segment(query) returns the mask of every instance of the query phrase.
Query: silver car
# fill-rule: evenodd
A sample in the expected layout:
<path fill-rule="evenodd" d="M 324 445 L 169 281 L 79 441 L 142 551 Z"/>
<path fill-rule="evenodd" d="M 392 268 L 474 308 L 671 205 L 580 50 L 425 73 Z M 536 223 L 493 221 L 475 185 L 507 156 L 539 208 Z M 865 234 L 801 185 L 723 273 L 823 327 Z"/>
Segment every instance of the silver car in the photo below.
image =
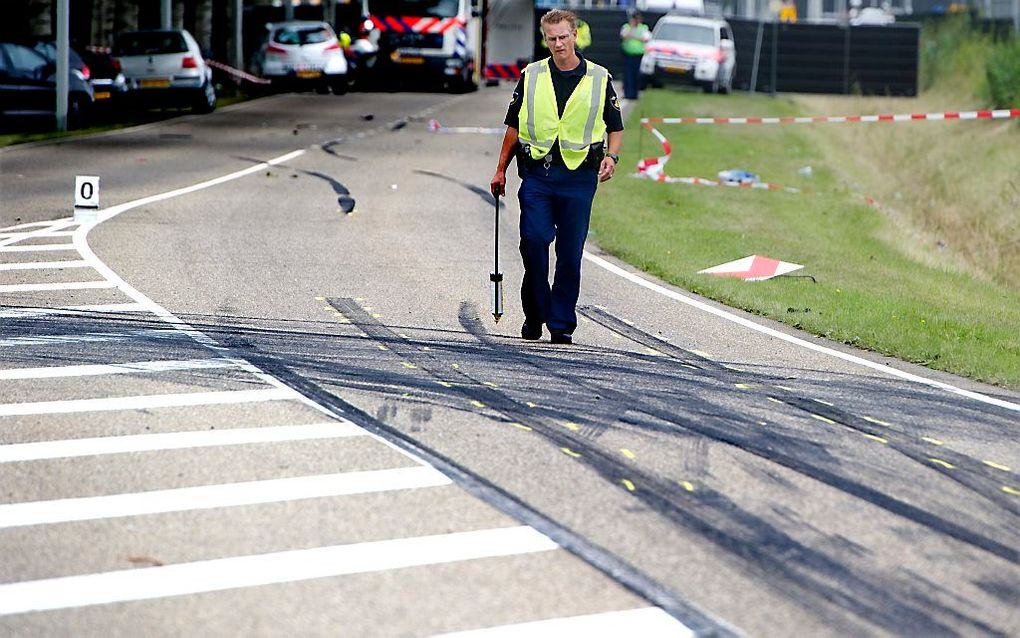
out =
<path fill-rule="evenodd" d="M 344 48 L 350 44 L 349 36 L 343 33 L 344 43 L 339 39 L 329 24 L 324 22 L 304 21 L 293 21 L 267 25 L 266 39 L 254 57 L 255 73 L 273 81 L 274 87 L 291 88 L 314 88 L 322 92 L 332 89 L 334 95 L 346 92 L 348 77 L 348 65 Z"/>
<path fill-rule="evenodd" d="M 116 36 L 113 52 L 131 89 L 131 98 L 147 106 L 189 106 L 196 112 L 212 112 L 216 105 L 216 95 L 210 67 L 206 64 L 199 46 L 187 30 L 141 30 L 120 33 Z"/>

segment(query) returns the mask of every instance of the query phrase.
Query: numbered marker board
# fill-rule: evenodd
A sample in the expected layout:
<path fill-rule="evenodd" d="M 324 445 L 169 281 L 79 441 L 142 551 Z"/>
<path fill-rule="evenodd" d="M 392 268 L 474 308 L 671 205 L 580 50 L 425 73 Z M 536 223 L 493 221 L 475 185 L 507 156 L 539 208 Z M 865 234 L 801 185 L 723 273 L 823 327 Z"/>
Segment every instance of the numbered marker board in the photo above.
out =
<path fill-rule="evenodd" d="M 99 209 L 99 184 L 100 180 L 99 176 L 76 176 L 75 181 L 75 199 L 74 204 L 75 208 L 84 208 Z"/>

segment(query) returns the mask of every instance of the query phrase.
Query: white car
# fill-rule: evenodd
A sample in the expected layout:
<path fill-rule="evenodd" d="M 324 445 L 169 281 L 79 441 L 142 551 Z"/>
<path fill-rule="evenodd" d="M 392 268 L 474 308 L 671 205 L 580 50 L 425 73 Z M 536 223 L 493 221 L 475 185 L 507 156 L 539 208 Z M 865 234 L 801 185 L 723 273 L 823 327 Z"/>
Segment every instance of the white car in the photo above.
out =
<path fill-rule="evenodd" d="M 327 22 L 293 21 L 266 25 L 267 31 L 265 41 L 255 56 L 254 67 L 256 74 L 271 80 L 276 87 L 312 87 L 323 93 L 330 89 L 337 95 L 344 93 L 347 87 L 348 64 L 344 51 L 344 46 Z"/>
<path fill-rule="evenodd" d="M 150 106 L 187 105 L 197 112 L 212 112 L 216 106 L 216 97 L 211 68 L 206 64 L 199 46 L 190 33 L 184 30 L 140 30 L 120 33 L 116 36 L 112 53 L 120 66 L 129 88 L 129 98 Z"/>
<path fill-rule="evenodd" d="M 880 26 L 891 24 L 895 22 L 895 16 L 879 7 L 866 7 L 860 10 L 856 15 L 851 17 L 849 21 L 852 26 L 861 26 L 865 25 Z"/>
<path fill-rule="evenodd" d="M 699 85 L 707 92 L 728 93 L 731 89 L 736 66 L 736 54 L 732 30 L 726 21 L 719 19 L 673 15 L 666 15 L 659 19 L 652 32 L 652 38 L 641 61 L 642 84 L 660 85 L 666 82 Z"/>

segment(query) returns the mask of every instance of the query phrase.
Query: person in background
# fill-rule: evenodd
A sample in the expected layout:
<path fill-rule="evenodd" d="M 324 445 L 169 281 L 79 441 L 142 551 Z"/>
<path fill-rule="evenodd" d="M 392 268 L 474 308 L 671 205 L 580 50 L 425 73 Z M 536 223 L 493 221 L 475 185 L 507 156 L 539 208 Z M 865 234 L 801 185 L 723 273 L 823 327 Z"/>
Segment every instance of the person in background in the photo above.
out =
<path fill-rule="evenodd" d="M 779 21 L 783 23 L 796 23 L 798 19 L 798 14 L 797 7 L 794 0 L 783 0 L 781 7 L 778 14 Z"/>
<path fill-rule="evenodd" d="M 630 100 L 637 99 L 640 91 L 640 63 L 645 51 L 646 43 L 652 38 L 648 26 L 643 23 L 641 13 L 636 9 L 632 8 L 627 10 L 628 22 L 621 27 L 620 33 L 622 50 L 624 57 L 624 98 Z"/>

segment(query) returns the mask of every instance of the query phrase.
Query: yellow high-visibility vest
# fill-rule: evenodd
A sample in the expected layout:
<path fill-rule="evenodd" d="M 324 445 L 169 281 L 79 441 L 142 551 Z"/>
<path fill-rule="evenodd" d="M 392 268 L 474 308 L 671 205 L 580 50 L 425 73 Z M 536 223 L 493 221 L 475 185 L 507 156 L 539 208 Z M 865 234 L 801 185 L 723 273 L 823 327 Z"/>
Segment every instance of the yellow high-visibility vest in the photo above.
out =
<path fill-rule="evenodd" d="M 591 145 L 603 141 L 606 131 L 603 115 L 606 89 L 609 78 L 608 69 L 586 60 L 586 72 L 566 103 L 562 118 L 558 114 L 556 98 L 551 76 L 550 58 L 528 64 L 524 72 L 526 78 L 523 100 L 518 120 L 519 139 L 529 148 L 531 157 L 537 160 L 547 155 L 557 141 L 565 164 L 569 170 L 574 170 L 583 162 Z"/>

